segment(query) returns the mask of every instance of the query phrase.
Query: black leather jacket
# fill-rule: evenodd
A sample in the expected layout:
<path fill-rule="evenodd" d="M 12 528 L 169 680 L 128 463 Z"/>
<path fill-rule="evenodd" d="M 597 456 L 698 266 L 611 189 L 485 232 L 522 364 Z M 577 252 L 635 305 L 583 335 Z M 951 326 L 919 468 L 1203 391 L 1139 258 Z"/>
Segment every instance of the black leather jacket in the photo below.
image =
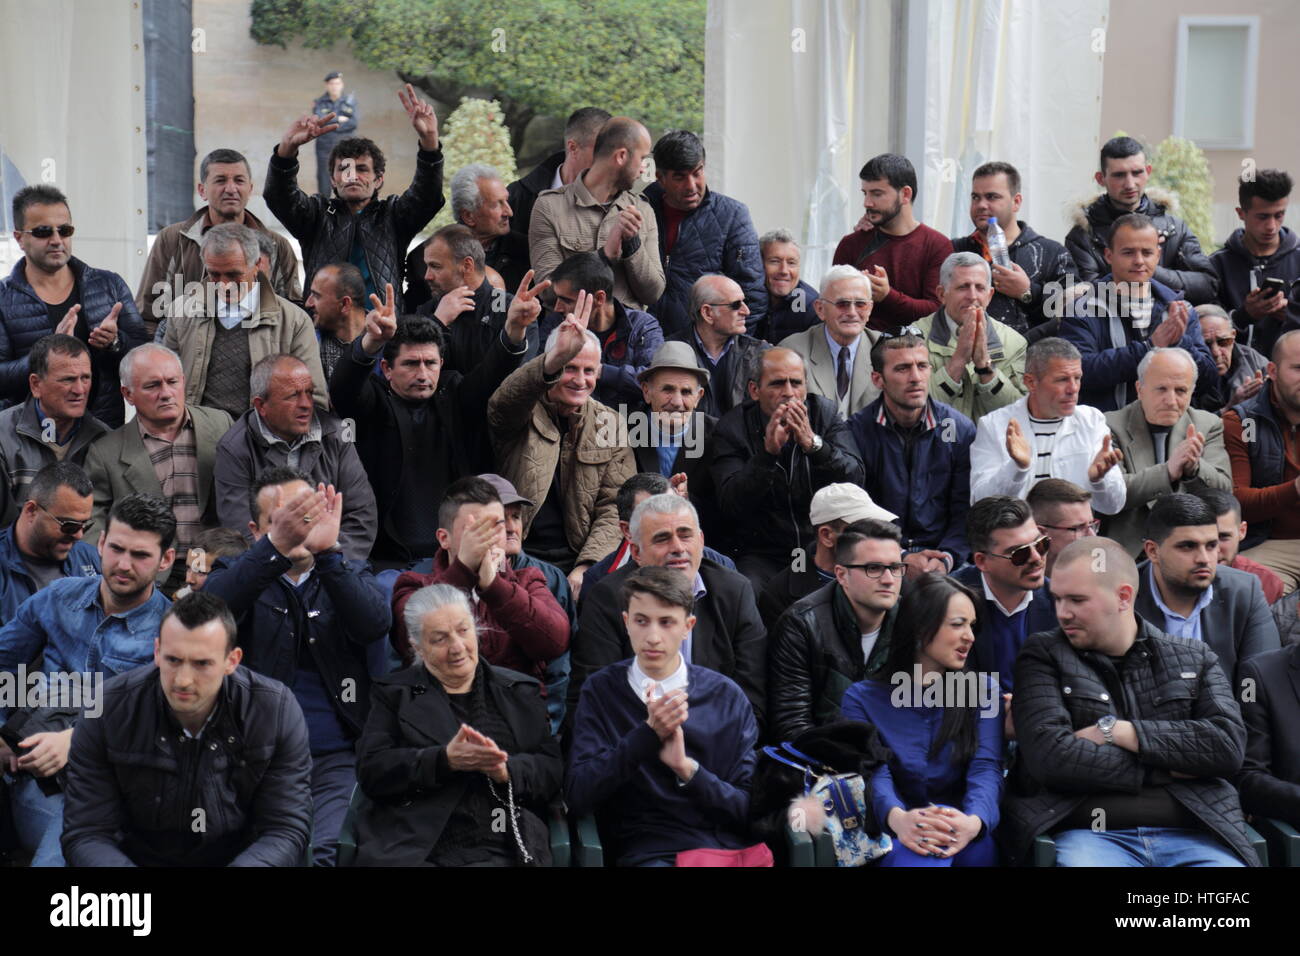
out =
<path fill-rule="evenodd" d="M 407 246 L 443 205 L 443 152 L 418 149 L 415 174 L 410 186 L 402 195 L 374 198 L 355 216 L 341 199 L 305 194 L 297 185 L 298 159 L 282 159 L 273 149 L 263 195 L 269 209 L 301 244 L 305 276 L 303 288 L 308 290 L 315 271 L 326 264 L 349 261 L 358 229 L 374 288 L 382 298 L 386 283 L 393 283 L 399 315 L 403 312 L 402 283 Z"/>
<path fill-rule="evenodd" d="M 185 736 L 164 696 L 157 667 L 145 666 L 115 677 L 104 685 L 102 718 L 82 721 L 73 736 L 67 771 L 62 849 L 69 866 L 296 866 L 303 860 L 311 831 L 310 754 L 305 718 L 291 691 L 284 684 L 241 667 L 224 679 L 216 712 L 197 740 Z"/>
<path fill-rule="evenodd" d="M 1075 650 L 1060 628 L 1028 637 L 1017 659 L 1012 706 L 1020 759 L 1013 771 L 997 836 L 1012 860 L 1026 859 L 1035 836 L 1050 831 L 1089 797 L 1106 793 L 1137 794 L 1142 787 L 1160 786 L 1250 865 L 1260 865 L 1247 836 L 1237 790 L 1231 781 L 1243 764 L 1246 738 L 1245 725 L 1230 682 L 1207 643 L 1172 637 L 1139 618 L 1138 639 L 1117 666 L 1103 653 Z M 1135 753 L 1114 745 L 1098 745 L 1074 736 L 1075 731 L 1093 725 L 1107 713 L 1134 723 L 1141 748 Z M 1173 770 L 1191 778 L 1171 776 Z"/>

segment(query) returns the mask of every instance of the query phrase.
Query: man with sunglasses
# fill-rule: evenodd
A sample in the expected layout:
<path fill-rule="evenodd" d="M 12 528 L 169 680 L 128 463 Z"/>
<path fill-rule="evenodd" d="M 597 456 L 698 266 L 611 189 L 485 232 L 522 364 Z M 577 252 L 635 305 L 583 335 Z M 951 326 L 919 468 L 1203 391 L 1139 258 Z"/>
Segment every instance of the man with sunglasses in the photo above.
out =
<path fill-rule="evenodd" d="M 870 283 L 860 271 L 849 265 L 831 266 L 822 280 L 820 289 L 812 304 L 819 322 L 810 328 L 786 337 L 780 346 L 798 352 L 804 359 L 808 374 L 808 391 L 835 402 L 840 416 L 847 419 L 877 398 L 881 391 L 872 379 L 869 352 L 881 334 L 867 328 L 873 307 Z"/>
<path fill-rule="evenodd" d="M 92 578 L 63 578 L 35 593 L 0 630 L 0 673 L 15 681 L 40 657 L 51 696 L 9 714 L 0 732 L 7 743 L 0 744 L 0 766 L 9 771 L 15 827 L 23 847 L 33 854 L 33 866 L 62 866 L 60 847 L 63 799 L 56 777 L 64 768 L 77 721 L 100 716 L 102 681 L 148 662 L 163 614 L 170 603 L 154 585 L 173 563 L 176 521 L 165 501 L 136 493 L 116 503 L 98 545 L 103 572 Z"/>
<path fill-rule="evenodd" d="M 772 740 L 791 741 L 807 730 L 837 720 L 845 689 L 879 671 L 887 662 L 901 586 L 906 567 L 902 559 L 901 534 L 895 524 L 876 518 L 865 518 L 848 525 L 839 534 L 834 547 L 835 579 L 792 605 L 775 624 L 769 638 L 768 673 L 768 716 Z"/>
<path fill-rule="evenodd" d="M 50 333 L 70 334 L 89 347 L 93 375 L 87 409 L 111 428 L 123 424 L 125 411 L 118 389 L 118 361 L 128 350 L 146 341 L 148 336 L 125 281 L 115 273 L 90 267 L 72 255 L 73 225 L 66 195 L 53 186 L 41 184 L 22 188 L 13 197 L 14 238 L 23 253 L 8 277 L 0 281 L 0 401 L 10 404 L 21 403 L 28 395 L 27 355 L 35 343 Z"/>
<path fill-rule="evenodd" d="M 1215 362 L 1219 377 L 1217 389 L 1205 392 L 1196 406 L 1214 412 L 1239 404 L 1255 396 L 1265 385 L 1265 376 L 1268 359 L 1254 348 L 1238 340 L 1238 331 L 1234 326 L 1227 311 L 1216 304 L 1205 304 L 1196 309 L 1203 337 Z"/>
<path fill-rule="evenodd" d="M 748 368 L 754 357 L 766 347 L 764 342 L 746 334 L 748 308 L 741 287 L 732 279 L 719 275 L 705 275 L 696 280 L 691 289 L 688 307 L 694 322 L 691 326 L 665 337 L 665 341 L 685 342 L 695 350 L 700 366 L 709 373 L 709 380 L 698 409 L 708 415 L 718 418 L 743 402 L 746 396 Z"/>
<path fill-rule="evenodd" d="M 99 557 L 94 546 L 82 538 L 92 525 L 93 487 L 85 472 L 73 463 L 58 462 L 41 469 L 31 483 L 28 497 L 14 523 L 0 531 L 0 626 L 11 619 L 23 601 L 48 584 L 65 577 L 93 577 L 99 574 Z"/>
<path fill-rule="evenodd" d="M 1013 690 L 1015 658 L 1028 635 L 1058 626 L 1053 600 L 1047 588 L 1046 561 L 1052 540 L 1039 528 L 1026 501 L 998 494 L 973 503 L 967 515 L 967 533 L 973 552 L 973 564 L 955 573 L 952 577 L 984 597 L 983 606 L 977 608 L 979 632 L 968 661 L 969 670 L 996 675 L 1005 694 Z"/>

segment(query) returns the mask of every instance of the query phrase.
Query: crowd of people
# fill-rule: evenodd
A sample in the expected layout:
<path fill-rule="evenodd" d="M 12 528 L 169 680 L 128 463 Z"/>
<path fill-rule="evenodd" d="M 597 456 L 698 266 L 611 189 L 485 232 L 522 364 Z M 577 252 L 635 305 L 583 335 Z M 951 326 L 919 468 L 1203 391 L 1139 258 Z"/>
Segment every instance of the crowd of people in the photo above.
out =
<path fill-rule="evenodd" d="M 157 235 L 138 290 L 73 256 L 74 200 L 49 184 L 21 188 L 12 205 L 21 257 L 0 292 L 0 655 L 4 840 L 32 865 L 336 865 L 345 835 L 361 865 L 548 865 L 555 821 L 594 818 L 608 862 L 624 865 L 761 865 L 784 855 L 759 810 L 795 799 L 785 826 L 803 825 L 803 793 L 773 793 L 765 743 L 807 751 L 834 737 L 863 778 L 857 814 L 867 833 L 891 838 L 881 866 L 1020 865 L 1050 836 L 1058 865 L 1258 865 L 1248 820 L 1300 824 L 1300 617 L 1300 247 L 1283 223 L 1293 180 L 1279 169 L 1256 169 L 1238 183 L 1241 227 L 1208 257 L 1170 199 L 1146 188 L 1152 170 L 1140 142 L 1120 136 L 1100 148 L 1097 195 L 1060 243 L 1021 221 L 1021 173 L 1004 161 L 970 171 L 971 233 L 950 238 L 917 221 L 917 174 L 903 155 L 874 156 L 860 170 L 864 212 L 823 276 L 805 277 L 792 231 L 756 232 L 745 203 L 710 189 L 701 139 L 586 107 L 569 117 L 562 149 L 515 183 L 483 163 L 445 172 L 435 112 L 408 86 L 399 93 L 419 145 L 410 186 L 385 195 L 385 153 L 330 101 L 288 127 L 263 169 L 265 203 L 302 252 L 248 211 L 255 164 L 231 148 L 210 151 L 198 166 L 201 209 Z M 299 149 L 328 144 L 319 192 L 299 188 Z M 449 197 L 455 222 L 417 240 Z"/>

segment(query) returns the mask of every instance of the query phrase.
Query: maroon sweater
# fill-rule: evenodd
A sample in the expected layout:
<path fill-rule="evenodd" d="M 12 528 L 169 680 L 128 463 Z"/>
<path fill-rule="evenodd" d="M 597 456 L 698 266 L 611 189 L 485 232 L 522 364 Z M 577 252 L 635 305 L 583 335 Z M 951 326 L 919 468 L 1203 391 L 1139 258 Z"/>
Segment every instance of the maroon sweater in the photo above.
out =
<path fill-rule="evenodd" d="M 534 568 L 513 569 L 506 563 L 486 591 L 480 592 L 476 615 L 480 656 L 492 664 L 542 679 L 547 662 L 567 651 L 570 635 L 570 623 L 567 615 L 550 592 L 542 572 Z M 395 649 L 408 664 L 414 659 L 403 617 L 404 608 L 411 595 L 424 586 L 437 583 L 449 584 L 468 592 L 477 586 L 477 576 L 458 560 L 449 562 L 447 549 L 439 549 L 433 558 L 433 571 L 427 574 L 408 571 L 400 575 L 395 582 L 392 599 L 394 622 L 392 634 Z"/>
<path fill-rule="evenodd" d="M 882 233 L 885 243 L 862 260 L 862 252 L 876 240 L 877 230 L 855 230 L 841 240 L 834 253 L 833 264 L 847 264 L 869 272 L 878 264 L 884 268 L 890 284 L 890 291 L 883 300 L 875 304 L 870 317 L 869 328 L 891 332 L 936 312 L 940 306 L 936 291 L 942 262 L 954 251 L 950 240 L 935 230 L 920 223 L 912 232 L 905 236 L 897 237 Z"/>

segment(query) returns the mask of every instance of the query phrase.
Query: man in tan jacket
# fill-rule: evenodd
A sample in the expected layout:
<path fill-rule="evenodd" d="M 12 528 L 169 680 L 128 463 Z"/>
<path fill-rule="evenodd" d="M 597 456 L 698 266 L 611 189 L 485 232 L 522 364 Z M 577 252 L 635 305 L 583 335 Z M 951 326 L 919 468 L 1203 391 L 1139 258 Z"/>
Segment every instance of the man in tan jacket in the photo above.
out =
<path fill-rule="evenodd" d="M 659 300 L 667 284 L 660 256 L 658 230 L 653 209 L 641 195 L 632 192 L 645 159 L 651 151 L 651 139 L 643 124 L 626 117 L 614 117 L 605 124 L 596 138 L 592 166 L 567 186 L 542 192 L 535 203 L 529 227 L 529 253 L 536 281 L 546 280 L 561 261 L 581 252 L 598 252 L 609 263 L 615 275 L 614 296 L 627 307 L 644 311 Z"/>
<path fill-rule="evenodd" d="M 599 375 L 600 341 L 586 327 L 592 301 L 580 292 L 577 307 L 551 334 L 544 353 L 507 377 L 488 403 L 488 427 L 501 474 L 513 483 L 521 496 L 537 504 L 524 518 L 523 541 L 527 553 L 562 567 L 576 598 L 585 571 L 617 547 L 621 539 L 615 498 L 622 483 L 636 472 L 623 419 L 613 410 L 590 397 Z"/>
<path fill-rule="evenodd" d="M 257 272 L 258 246 L 254 230 L 236 222 L 214 226 L 202 237 L 201 254 L 208 279 L 201 296 L 185 296 L 184 313 L 168 320 L 163 343 L 181 357 L 186 383 L 185 398 L 188 404 L 222 409 L 236 419 L 249 408 L 249 378 L 253 366 L 269 355 L 290 354 L 304 361 L 312 375 L 316 405 L 328 409 L 328 394 L 313 323 L 304 311 L 275 293 L 268 279 Z"/>
<path fill-rule="evenodd" d="M 176 300 L 183 297 L 186 284 L 204 282 L 204 270 L 200 249 L 202 238 L 211 227 L 226 222 L 240 223 L 269 236 L 274 244 L 268 272 L 275 294 L 294 300 L 301 298 L 297 256 L 287 238 L 270 230 L 246 208 L 254 186 L 250 165 L 242 153 L 222 147 L 207 154 L 201 162 L 197 192 L 207 203 L 186 220 L 168 225 L 157 234 L 135 296 L 136 306 L 150 335 L 154 334 L 159 322 L 170 315 Z"/>

